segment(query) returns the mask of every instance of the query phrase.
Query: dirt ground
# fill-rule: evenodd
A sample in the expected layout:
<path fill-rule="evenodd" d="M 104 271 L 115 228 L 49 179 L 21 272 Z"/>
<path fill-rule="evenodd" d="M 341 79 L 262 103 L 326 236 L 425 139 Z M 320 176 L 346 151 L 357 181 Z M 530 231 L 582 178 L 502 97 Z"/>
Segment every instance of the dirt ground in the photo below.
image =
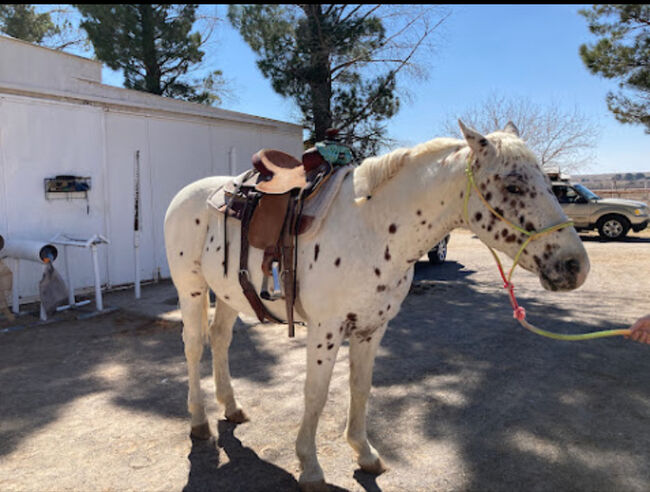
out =
<path fill-rule="evenodd" d="M 447 262 L 440 267 L 418 262 L 412 290 L 385 336 L 376 363 L 368 419 L 369 435 L 391 469 L 378 478 L 359 471 L 343 435 L 347 408 L 347 344 L 341 348 L 318 433 L 319 457 L 331 490 L 376 491 L 650 491 L 650 347 L 619 338 L 580 342 L 558 342 L 527 333 L 515 322 L 488 250 L 467 232 L 452 233 Z M 234 388 L 251 421 L 238 427 L 223 420 L 223 411 L 215 402 L 208 352 L 203 355 L 203 383 L 214 440 L 191 441 L 186 403 L 187 380 L 175 290 L 168 281 L 143 288 L 143 299 L 135 303 L 132 290 L 105 295 L 105 305 L 115 310 L 101 316 L 78 319 L 71 313 L 58 315 L 59 322 L 43 324 L 26 315 L 11 326 L 0 324 L 0 491 L 297 491 L 298 462 L 293 449 L 301 415 L 304 377 L 304 328 L 297 328 L 296 339 L 287 339 L 285 326 L 256 324 L 250 319 L 237 322 L 230 352 Z M 515 275 L 516 292 L 532 323 L 561 333 L 622 328 L 650 310 L 650 233 L 615 243 L 602 243 L 593 235 L 583 236 L 591 261 L 591 274 L 585 285 L 574 293 L 545 292 L 535 277 L 519 270 Z"/>

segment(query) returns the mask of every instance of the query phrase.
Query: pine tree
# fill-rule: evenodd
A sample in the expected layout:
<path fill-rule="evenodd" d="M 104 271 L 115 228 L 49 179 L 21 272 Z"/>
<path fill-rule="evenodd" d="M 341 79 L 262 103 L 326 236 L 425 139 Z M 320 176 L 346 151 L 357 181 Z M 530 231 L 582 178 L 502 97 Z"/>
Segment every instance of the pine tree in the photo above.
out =
<path fill-rule="evenodd" d="M 581 45 L 580 55 L 587 68 L 593 73 L 607 78 L 619 80 L 619 87 L 627 91 L 616 94 L 609 92 L 607 96 L 608 107 L 614 114 L 617 120 L 624 123 L 644 124 L 646 128 L 646 134 L 650 132 L 650 4 L 604 4 L 594 6 L 590 9 L 584 9 L 579 12 L 588 20 L 590 32 L 600 37 L 596 45 Z"/>
<path fill-rule="evenodd" d="M 124 87 L 164 96 L 209 104 L 219 100 L 214 88 L 218 86 L 221 72 L 213 72 L 204 82 L 188 81 L 184 77 L 192 67 L 200 63 L 205 53 L 201 50 L 202 38 L 200 32 L 191 32 L 196 18 L 197 5 L 185 4 L 108 4 L 76 5 L 83 17 L 81 27 L 85 29 L 94 47 L 97 58 L 115 70 L 122 70 L 125 78 Z"/>
<path fill-rule="evenodd" d="M 0 4 L 0 31 L 15 38 L 27 41 L 32 43 L 41 44 L 45 38 L 60 33 L 59 27 L 54 24 L 49 13 L 36 13 L 33 5 L 27 4 Z"/>

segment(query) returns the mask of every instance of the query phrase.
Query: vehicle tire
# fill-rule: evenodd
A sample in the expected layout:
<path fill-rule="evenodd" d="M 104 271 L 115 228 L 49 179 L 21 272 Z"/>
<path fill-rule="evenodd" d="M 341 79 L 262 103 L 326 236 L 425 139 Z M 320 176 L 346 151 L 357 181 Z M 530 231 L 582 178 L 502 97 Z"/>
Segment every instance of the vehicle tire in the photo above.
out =
<path fill-rule="evenodd" d="M 428 256 L 430 264 L 441 264 L 445 261 L 447 253 L 447 241 L 442 239 L 433 249 L 428 252 Z"/>
<path fill-rule="evenodd" d="M 615 214 L 610 214 L 602 217 L 597 221 L 597 226 L 600 237 L 605 240 L 620 240 L 626 236 L 630 228 L 630 222 L 623 216 Z"/>

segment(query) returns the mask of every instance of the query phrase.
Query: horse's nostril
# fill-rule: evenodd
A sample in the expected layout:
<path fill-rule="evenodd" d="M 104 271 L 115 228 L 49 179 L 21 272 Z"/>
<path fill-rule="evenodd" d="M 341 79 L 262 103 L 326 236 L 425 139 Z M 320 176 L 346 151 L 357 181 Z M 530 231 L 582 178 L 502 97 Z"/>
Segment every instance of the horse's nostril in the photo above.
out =
<path fill-rule="evenodd" d="M 565 267 L 566 271 L 575 274 L 579 273 L 581 268 L 578 260 L 572 258 L 572 259 L 567 260 L 565 263 Z"/>

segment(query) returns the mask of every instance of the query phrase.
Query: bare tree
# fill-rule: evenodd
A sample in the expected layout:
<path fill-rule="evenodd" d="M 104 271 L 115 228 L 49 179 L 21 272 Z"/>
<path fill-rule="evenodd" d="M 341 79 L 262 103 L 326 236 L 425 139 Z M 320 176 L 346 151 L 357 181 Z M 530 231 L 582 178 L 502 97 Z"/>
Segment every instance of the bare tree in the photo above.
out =
<path fill-rule="evenodd" d="M 530 99 L 492 94 L 481 103 L 465 110 L 461 113 L 453 113 L 446 117 L 441 126 L 441 131 L 447 135 L 459 134 L 457 121 L 459 117 L 468 125 L 483 133 L 488 133 L 504 128 L 508 121 L 513 121 L 529 147 L 538 157 L 540 164 L 545 168 L 558 167 L 567 173 L 586 169 L 590 161 L 594 159 L 593 150 L 596 145 L 600 132 L 599 127 L 576 106 L 572 108 L 565 108 L 556 103 L 551 103 L 545 106 L 534 103 Z"/>

